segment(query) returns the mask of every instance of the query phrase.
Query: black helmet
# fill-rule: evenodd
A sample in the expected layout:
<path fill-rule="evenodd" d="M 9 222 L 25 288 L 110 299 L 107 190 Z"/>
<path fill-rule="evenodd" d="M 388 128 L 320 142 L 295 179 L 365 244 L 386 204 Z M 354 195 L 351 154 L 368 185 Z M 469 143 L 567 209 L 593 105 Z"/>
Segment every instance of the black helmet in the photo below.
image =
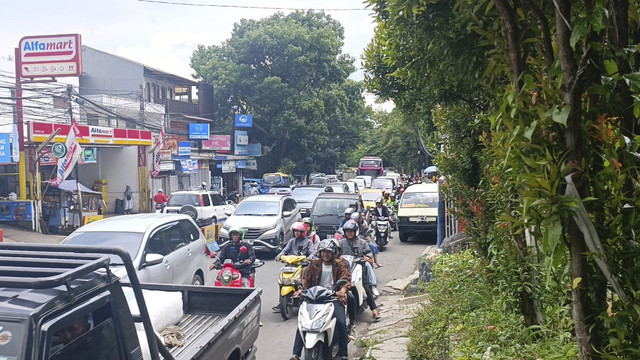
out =
<path fill-rule="evenodd" d="M 318 250 L 318 254 L 321 254 L 321 252 L 326 250 L 331 252 L 333 256 L 331 256 L 335 259 L 337 252 L 337 248 L 334 242 L 332 240 L 334 239 L 326 239 L 319 242 L 317 250 Z"/>

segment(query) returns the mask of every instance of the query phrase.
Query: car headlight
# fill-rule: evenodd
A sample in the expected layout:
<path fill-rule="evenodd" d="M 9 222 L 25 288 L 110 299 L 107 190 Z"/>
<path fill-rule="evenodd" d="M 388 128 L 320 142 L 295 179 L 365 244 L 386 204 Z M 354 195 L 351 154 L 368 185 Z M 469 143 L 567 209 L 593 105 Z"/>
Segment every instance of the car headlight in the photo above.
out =
<path fill-rule="evenodd" d="M 269 225 L 264 228 L 265 230 L 266 231 L 275 229 L 277 225 L 277 223 L 272 223 L 274 224 Z"/>
<path fill-rule="evenodd" d="M 225 223 L 222 228 L 222 229 L 227 230 L 227 231 L 231 229 L 231 225 L 226 223 Z"/>

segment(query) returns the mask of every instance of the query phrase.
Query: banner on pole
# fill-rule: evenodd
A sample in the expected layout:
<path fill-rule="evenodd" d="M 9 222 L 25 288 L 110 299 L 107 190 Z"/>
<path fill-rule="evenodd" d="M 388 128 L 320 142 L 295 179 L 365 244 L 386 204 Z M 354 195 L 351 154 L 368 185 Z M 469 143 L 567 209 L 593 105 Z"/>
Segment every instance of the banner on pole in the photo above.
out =
<path fill-rule="evenodd" d="M 51 185 L 58 186 L 65 180 L 72 170 L 78 160 L 81 153 L 82 153 L 82 149 L 77 139 L 79 134 L 79 130 L 75 119 L 72 120 L 71 128 L 67 136 L 65 143 L 67 150 L 67 154 L 63 157 L 58 159 L 57 164 L 58 168 L 56 174 L 56 178 L 50 181 Z"/>

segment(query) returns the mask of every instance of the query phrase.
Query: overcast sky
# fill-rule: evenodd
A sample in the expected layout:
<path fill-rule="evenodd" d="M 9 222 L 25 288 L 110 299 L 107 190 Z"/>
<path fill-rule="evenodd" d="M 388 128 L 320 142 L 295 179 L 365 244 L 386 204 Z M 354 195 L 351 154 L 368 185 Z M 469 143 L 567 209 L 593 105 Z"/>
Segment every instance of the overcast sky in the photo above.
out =
<path fill-rule="evenodd" d="M 83 44 L 97 49 L 124 57 L 167 72 L 190 78 L 193 72 L 189 65 L 190 57 L 198 45 L 218 45 L 230 37 L 233 25 L 243 18 L 261 19 L 279 11 L 287 13 L 292 10 L 254 9 L 250 7 L 266 7 L 314 9 L 362 9 L 349 11 L 325 10 L 331 16 L 339 21 L 345 29 L 345 43 L 342 51 L 359 59 L 373 35 L 374 25 L 371 13 L 360 0 L 170 0 L 165 2 L 248 7 L 238 8 L 203 6 L 186 6 L 134 0 L 64 0 L 60 1 L 42 0 L 14 0 L 2 2 L 3 15 L 0 27 L 0 70 L 13 70 L 13 52 L 22 36 L 81 33 Z M 360 70 L 351 77 L 361 81 L 363 76 Z M 360 68 L 360 60 L 356 65 Z"/>

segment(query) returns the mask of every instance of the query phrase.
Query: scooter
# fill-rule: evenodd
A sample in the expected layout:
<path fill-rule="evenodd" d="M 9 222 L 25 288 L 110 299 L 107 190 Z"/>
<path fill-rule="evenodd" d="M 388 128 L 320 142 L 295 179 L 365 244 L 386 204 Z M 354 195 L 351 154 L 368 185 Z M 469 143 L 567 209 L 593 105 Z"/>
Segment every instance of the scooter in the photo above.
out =
<path fill-rule="evenodd" d="M 163 210 L 166 205 L 166 203 L 156 203 L 155 206 L 155 213 L 162 213 Z"/>
<path fill-rule="evenodd" d="M 235 191 L 232 191 L 227 195 L 225 200 L 229 200 L 236 204 L 239 203 L 240 199 L 240 196 L 238 191 L 234 190 Z"/>
<path fill-rule="evenodd" d="M 279 305 L 282 318 L 286 320 L 291 317 L 291 313 L 294 308 L 299 308 L 301 300 L 301 298 L 293 296 L 296 290 L 295 285 L 295 281 L 301 279 L 303 270 L 308 264 L 306 256 L 300 255 L 284 255 L 280 257 L 280 262 L 284 263 L 280 271 L 278 282 L 280 288 Z"/>
<path fill-rule="evenodd" d="M 216 253 L 211 253 L 211 257 L 216 258 L 217 265 L 214 267 L 219 270 L 214 283 L 214 286 L 221 287 L 243 287 L 242 282 L 242 274 L 238 269 L 245 267 L 244 261 L 239 261 L 234 263 L 231 259 L 226 259 L 222 265 L 219 264 L 219 260 Z M 251 273 L 249 277 L 249 287 L 255 287 L 255 269 L 264 265 L 264 262 L 260 260 L 256 260 L 251 266 Z M 246 247 L 243 246 L 239 248 L 241 252 L 246 253 L 247 251 Z"/>
<path fill-rule="evenodd" d="M 381 252 L 388 243 L 389 233 L 389 218 L 387 217 L 379 216 L 371 223 L 375 230 L 375 241 Z"/>
<path fill-rule="evenodd" d="M 367 306 L 366 299 L 367 296 L 364 287 L 363 276 L 364 272 L 363 269 L 365 260 L 360 256 L 342 255 L 341 257 L 349 269 L 351 276 L 351 286 L 349 290 L 353 295 L 356 301 L 356 310 L 358 314 L 363 313 Z"/>
<path fill-rule="evenodd" d="M 306 360 L 318 360 L 328 358 L 332 358 L 337 354 L 338 348 L 338 342 L 336 328 L 336 321 L 333 316 L 334 308 L 333 300 L 337 299 L 335 292 L 320 286 L 315 286 L 311 288 L 303 291 L 301 295 L 302 301 L 298 315 L 298 329 L 304 344 L 304 354 L 303 358 Z M 346 284 L 346 280 L 339 280 L 335 285 L 337 290 Z M 345 312 L 347 324 L 347 329 L 349 326 L 349 319 Z M 300 282 L 296 280 L 296 285 L 300 287 Z"/>

